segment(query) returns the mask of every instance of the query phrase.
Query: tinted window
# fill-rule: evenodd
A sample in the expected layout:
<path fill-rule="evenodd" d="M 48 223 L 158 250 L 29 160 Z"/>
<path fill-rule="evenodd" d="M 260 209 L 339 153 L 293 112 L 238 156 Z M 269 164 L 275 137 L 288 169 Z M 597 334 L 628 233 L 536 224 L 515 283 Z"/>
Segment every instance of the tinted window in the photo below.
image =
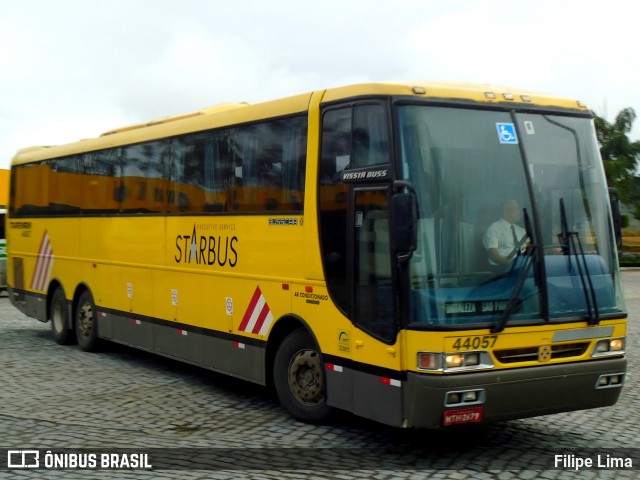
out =
<path fill-rule="evenodd" d="M 303 206 L 307 135 L 306 117 L 302 116 L 188 135 L 49 160 L 36 164 L 13 166 L 11 212 L 15 215 L 56 215 L 132 213 L 198 213 L 239 211 L 253 213 L 273 211 L 301 211 Z"/>
<path fill-rule="evenodd" d="M 390 162 L 389 147 L 389 129 L 387 107 L 382 104 L 371 103 L 349 107 L 327 110 L 323 116 L 319 174 L 320 210 L 320 231 L 324 269 L 329 291 L 335 301 L 345 312 L 349 311 L 347 250 L 348 186 L 341 181 L 341 173 L 345 170 L 366 167 Z"/>

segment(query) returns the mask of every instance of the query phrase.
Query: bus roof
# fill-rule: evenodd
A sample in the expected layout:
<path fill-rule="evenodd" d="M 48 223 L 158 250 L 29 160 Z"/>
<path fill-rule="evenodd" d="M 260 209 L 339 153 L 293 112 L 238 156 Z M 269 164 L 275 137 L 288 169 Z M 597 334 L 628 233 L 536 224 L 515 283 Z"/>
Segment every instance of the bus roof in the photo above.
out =
<path fill-rule="evenodd" d="M 197 111 L 162 118 L 113 129 L 96 138 L 86 139 L 60 146 L 37 146 L 24 148 L 18 151 L 11 163 L 20 164 L 146 141 L 240 123 L 255 121 L 275 116 L 281 116 L 304 112 L 308 109 L 312 93 L 309 93 L 251 105 L 246 103 L 224 104 L 202 109 Z M 495 104 L 524 104 L 545 107 L 569 109 L 588 112 L 587 107 L 580 101 L 495 85 L 474 83 L 417 81 L 419 82 L 389 82 L 365 83 L 332 88 L 320 92 L 323 102 L 330 102 L 363 96 L 374 96 L 387 95 L 416 97 L 427 99 L 437 99 Z"/>

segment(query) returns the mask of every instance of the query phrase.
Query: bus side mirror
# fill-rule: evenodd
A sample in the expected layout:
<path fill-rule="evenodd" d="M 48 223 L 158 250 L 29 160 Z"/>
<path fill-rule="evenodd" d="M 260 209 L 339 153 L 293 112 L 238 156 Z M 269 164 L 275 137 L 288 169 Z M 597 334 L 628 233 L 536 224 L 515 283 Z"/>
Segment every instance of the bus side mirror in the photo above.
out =
<path fill-rule="evenodd" d="M 392 197 L 390 217 L 391 221 L 392 247 L 399 263 L 409 261 L 413 253 L 417 248 L 417 202 L 414 194 L 409 192 L 395 193 Z"/>
<path fill-rule="evenodd" d="M 609 187 L 609 196 L 612 215 L 612 219 L 613 223 L 617 250 L 621 254 L 623 249 L 622 246 L 622 217 L 620 209 L 620 201 L 619 192 L 615 188 Z"/>

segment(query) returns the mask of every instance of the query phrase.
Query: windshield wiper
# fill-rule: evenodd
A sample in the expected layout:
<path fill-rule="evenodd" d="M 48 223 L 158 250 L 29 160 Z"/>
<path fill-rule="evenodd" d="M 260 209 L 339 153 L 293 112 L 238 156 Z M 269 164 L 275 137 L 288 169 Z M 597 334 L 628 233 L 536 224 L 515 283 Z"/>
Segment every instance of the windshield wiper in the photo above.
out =
<path fill-rule="evenodd" d="M 519 297 L 525 282 L 530 267 L 533 263 L 534 257 L 538 262 L 538 246 L 533 242 L 533 238 L 530 219 L 526 208 L 523 208 L 523 215 L 526 234 L 523 237 L 518 244 L 518 256 L 525 254 L 526 258 L 520 269 L 514 288 L 501 317 L 491 329 L 491 333 L 498 333 L 503 331 L 510 317 L 520 304 Z M 524 242 L 526 238 L 530 239 L 531 243 L 524 254 L 520 254 L 520 247 Z M 512 271 L 516 264 L 517 259 L 513 262 Z"/>
<path fill-rule="evenodd" d="M 577 268 L 585 297 L 588 315 L 588 321 L 589 325 L 597 325 L 600 321 L 596 295 L 591 279 L 586 258 L 578 232 L 569 231 L 563 197 L 559 200 L 561 223 L 561 236 L 564 254 L 570 256 L 575 254 Z M 569 268 L 571 268 L 571 256 L 569 259 Z"/>

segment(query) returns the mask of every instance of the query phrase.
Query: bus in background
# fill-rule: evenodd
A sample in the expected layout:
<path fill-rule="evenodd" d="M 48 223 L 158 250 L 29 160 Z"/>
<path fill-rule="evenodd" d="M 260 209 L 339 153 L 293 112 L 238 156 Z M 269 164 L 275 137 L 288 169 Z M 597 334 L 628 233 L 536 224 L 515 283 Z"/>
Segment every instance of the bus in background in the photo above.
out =
<path fill-rule="evenodd" d="M 60 344 L 77 342 L 82 350 L 93 351 L 105 340 L 122 343 L 275 388 L 279 400 L 293 417 L 308 422 L 321 421 L 334 407 L 398 427 L 437 428 L 466 423 L 484 423 L 612 405 L 618 400 L 625 377 L 626 316 L 609 197 L 590 112 L 581 102 L 493 86 L 423 82 L 362 84 L 323 90 L 255 105 L 229 104 L 113 130 L 100 137 L 66 145 L 23 149 L 13 158 L 8 226 L 10 301 L 26 315 L 51 324 L 53 338 Z M 483 237 L 509 204 L 514 247 L 501 267 L 488 259 Z"/>

